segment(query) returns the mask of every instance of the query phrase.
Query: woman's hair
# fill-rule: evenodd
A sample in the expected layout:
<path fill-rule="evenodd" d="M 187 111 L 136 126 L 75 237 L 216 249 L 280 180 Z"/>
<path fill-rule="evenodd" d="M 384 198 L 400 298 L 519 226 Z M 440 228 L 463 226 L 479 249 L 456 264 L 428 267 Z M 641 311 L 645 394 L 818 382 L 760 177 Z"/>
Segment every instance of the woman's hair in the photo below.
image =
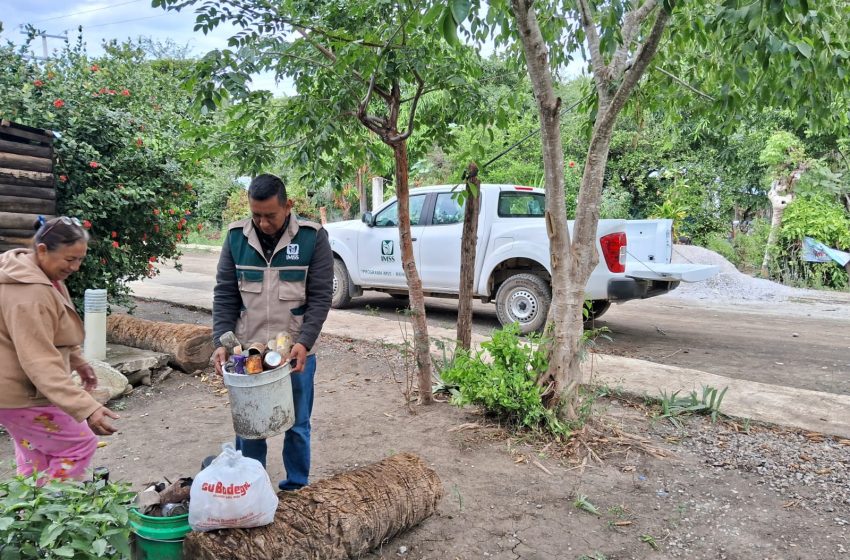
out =
<path fill-rule="evenodd" d="M 53 251 L 62 246 L 72 245 L 82 240 L 88 243 L 89 237 L 89 233 L 81 226 L 78 219 L 62 216 L 45 221 L 41 216 L 34 226 L 36 232 L 33 239 L 33 246 L 34 248 L 43 243 L 47 247 L 48 251 Z"/>

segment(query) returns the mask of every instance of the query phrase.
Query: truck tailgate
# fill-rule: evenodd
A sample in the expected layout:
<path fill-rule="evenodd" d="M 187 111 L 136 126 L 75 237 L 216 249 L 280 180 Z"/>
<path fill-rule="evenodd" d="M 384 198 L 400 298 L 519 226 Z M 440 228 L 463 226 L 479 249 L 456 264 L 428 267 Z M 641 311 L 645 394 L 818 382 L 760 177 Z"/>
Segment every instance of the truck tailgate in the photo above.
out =
<path fill-rule="evenodd" d="M 638 279 L 677 282 L 681 281 L 688 282 L 699 282 L 715 276 L 719 271 L 719 267 L 711 265 L 687 264 L 641 263 L 627 260 L 625 275 L 629 277 Z"/>

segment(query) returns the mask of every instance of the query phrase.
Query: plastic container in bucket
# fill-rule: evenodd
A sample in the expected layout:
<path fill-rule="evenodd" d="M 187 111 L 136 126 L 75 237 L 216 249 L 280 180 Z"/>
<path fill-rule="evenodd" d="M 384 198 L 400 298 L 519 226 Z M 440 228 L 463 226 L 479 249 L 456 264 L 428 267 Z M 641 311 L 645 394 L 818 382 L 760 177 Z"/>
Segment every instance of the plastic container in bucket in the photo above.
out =
<path fill-rule="evenodd" d="M 229 391 L 233 425 L 236 435 L 248 439 L 264 439 L 281 433 L 292 427 L 295 419 L 290 372 L 292 367 L 287 362 L 283 366 L 253 375 L 229 373 L 226 369 L 223 373 L 224 383 Z"/>
<path fill-rule="evenodd" d="M 184 538 L 191 530 L 188 521 L 188 514 L 169 517 L 155 517 L 142 514 L 136 509 L 132 508 L 129 516 L 131 529 L 134 534 L 133 553 L 132 560 L 182 560 L 183 556 L 182 551 Z"/>

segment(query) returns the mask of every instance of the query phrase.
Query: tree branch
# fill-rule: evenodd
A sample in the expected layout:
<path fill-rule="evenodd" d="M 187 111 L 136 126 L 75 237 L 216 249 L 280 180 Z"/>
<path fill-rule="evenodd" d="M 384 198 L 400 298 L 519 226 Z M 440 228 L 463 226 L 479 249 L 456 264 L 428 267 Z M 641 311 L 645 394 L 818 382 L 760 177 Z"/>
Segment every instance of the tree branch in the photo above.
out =
<path fill-rule="evenodd" d="M 684 87 L 694 93 L 706 99 L 711 101 L 715 101 L 715 98 L 708 94 L 692 86 L 680 78 L 667 71 L 660 67 L 656 67 L 657 70 L 663 74 Z"/>
<path fill-rule="evenodd" d="M 626 63 L 628 59 L 628 54 L 636 35 L 639 31 L 642 24 L 657 5 L 656 0 L 648 0 L 643 5 L 636 9 L 628 12 L 624 18 L 624 23 L 621 31 L 622 43 L 618 48 L 611 62 L 611 72 L 614 77 L 621 75 L 625 68 Z"/>
<path fill-rule="evenodd" d="M 590 8 L 588 4 L 587 0 L 578 0 L 580 11 L 580 21 L 586 35 L 588 46 L 591 56 L 591 63 L 593 67 L 593 75 L 597 85 L 598 93 L 600 97 L 600 108 L 607 103 L 610 97 L 607 91 L 609 79 L 609 71 L 604 62 L 600 47 L 600 40 Z"/>
<path fill-rule="evenodd" d="M 403 133 L 390 139 L 394 142 L 403 141 L 411 136 L 414 126 L 414 120 L 418 102 L 421 97 L 424 90 L 425 83 L 417 71 L 413 69 L 413 72 L 418 84 L 416 93 L 414 97 L 412 106 L 410 111 L 407 130 Z"/>

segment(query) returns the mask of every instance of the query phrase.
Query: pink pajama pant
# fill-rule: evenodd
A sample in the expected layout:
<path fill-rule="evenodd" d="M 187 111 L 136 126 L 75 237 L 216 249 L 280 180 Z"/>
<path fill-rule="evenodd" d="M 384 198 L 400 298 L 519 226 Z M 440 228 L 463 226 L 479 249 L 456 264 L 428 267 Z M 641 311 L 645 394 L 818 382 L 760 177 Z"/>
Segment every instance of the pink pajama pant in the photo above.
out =
<path fill-rule="evenodd" d="M 0 424 L 4 426 L 14 442 L 18 474 L 29 476 L 33 471 L 46 472 L 51 478 L 66 479 L 82 479 L 96 451 L 98 440 L 86 422 L 78 422 L 72 417 L 57 407 L 52 405 L 17 409 L 0 409 Z"/>

